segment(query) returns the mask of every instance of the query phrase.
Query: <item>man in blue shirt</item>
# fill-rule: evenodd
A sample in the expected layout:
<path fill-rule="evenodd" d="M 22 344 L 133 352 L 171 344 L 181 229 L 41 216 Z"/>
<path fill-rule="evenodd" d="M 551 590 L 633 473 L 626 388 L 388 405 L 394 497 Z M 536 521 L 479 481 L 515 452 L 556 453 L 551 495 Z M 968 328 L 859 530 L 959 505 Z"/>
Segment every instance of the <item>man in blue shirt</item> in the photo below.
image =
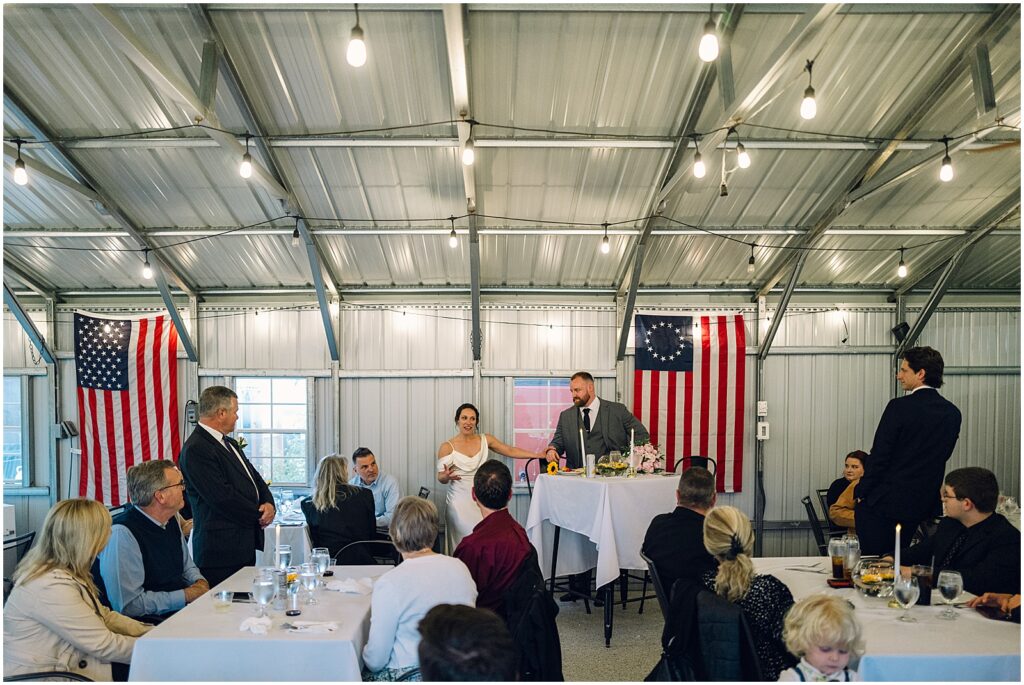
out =
<path fill-rule="evenodd" d="M 397 480 L 389 474 L 381 474 L 374 455 L 367 447 L 360 447 L 354 451 L 352 458 L 354 474 L 350 479 L 349 484 L 369 488 L 374 498 L 376 526 L 380 528 L 387 528 L 390 524 L 394 510 L 401 498 L 401 493 Z"/>
<path fill-rule="evenodd" d="M 114 610 L 131 617 L 160 620 L 180 609 L 208 591 L 210 587 L 192 560 L 175 516 L 184 506 L 185 481 L 181 473 L 170 460 L 151 460 L 131 467 L 127 473 L 127 489 L 132 506 L 114 520 L 110 540 L 98 556 L 98 569 L 108 601 Z"/>

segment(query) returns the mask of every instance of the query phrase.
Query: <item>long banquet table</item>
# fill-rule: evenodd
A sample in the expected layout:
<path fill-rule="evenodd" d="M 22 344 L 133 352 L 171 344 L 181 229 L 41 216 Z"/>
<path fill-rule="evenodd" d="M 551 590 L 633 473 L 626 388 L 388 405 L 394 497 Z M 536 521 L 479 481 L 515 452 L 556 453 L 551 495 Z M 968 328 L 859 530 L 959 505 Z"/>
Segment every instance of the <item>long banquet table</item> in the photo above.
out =
<path fill-rule="evenodd" d="M 320 604 L 309 606 L 303 605 L 300 620 L 337 622 L 338 630 L 332 633 L 290 633 L 280 625 L 292 620 L 281 611 L 269 611 L 273 624 L 267 635 L 238 631 L 243 619 L 255 615 L 255 604 L 233 603 L 226 613 L 214 611 L 211 593 L 207 593 L 136 641 L 131 663 L 130 681 L 361 681 L 361 653 L 369 631 L 370 596 L 318 590 L 315 595 Z M 334 566 L 334 579 L 376 577 L 389 570 L 392 566 Z M 246 567 L 215 588 L 237 591 L 250 591 L 255 567 Z"/>
<path fill-rule="evenodd" d="M 888 608 L 887 600 L 864 597 L 855 589 L 832 589 L 826 584 L 827 574 L 793 569 L 817 563 L 818 570 L 827 571 L 830 567 L 825 557 L 754 558 L 756 572 L 775 575 L 789 587 L 796 600 L 817 593 L 835 594 L 854 603 L 855 613 L 863 628 L 866 650 L 859 667 L 859 676 L 868 681 L 1002 681 L 1020 682 L 1021 670 L 1020 654 L 1021 632 L 1019 624 L 988 619 L 972 609 L 957 609 L 958 619 L 951 621 L 938 619 L 941 608 L 938 592 L 933 593 L 932 606 L 915 606 L 910 610 L 917 623 L 905 623 L 897 620 L 903 610 Z"/>

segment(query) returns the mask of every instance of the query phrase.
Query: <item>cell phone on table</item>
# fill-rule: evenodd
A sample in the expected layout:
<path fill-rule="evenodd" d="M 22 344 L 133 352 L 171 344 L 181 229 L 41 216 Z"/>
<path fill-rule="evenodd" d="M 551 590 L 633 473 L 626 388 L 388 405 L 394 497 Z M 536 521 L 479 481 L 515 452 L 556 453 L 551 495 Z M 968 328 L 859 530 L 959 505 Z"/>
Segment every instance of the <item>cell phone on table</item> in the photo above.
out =
<path fill-rule="evenodd" d="M 232 599 L 231 601 L 237 603 L 252 603 L 253 601 L 252 592 L 233 592 Z"/>

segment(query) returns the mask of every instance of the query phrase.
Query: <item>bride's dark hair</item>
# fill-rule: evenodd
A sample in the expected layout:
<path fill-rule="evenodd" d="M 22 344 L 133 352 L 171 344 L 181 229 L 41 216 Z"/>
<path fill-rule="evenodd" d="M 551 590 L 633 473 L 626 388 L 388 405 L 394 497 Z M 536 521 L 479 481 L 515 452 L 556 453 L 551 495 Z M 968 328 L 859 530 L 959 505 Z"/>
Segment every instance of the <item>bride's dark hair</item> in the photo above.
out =
<path fill-rule="evenodd" d="M 454 421 L 457 423 L 461 414 L 464 409 L 471 409 L 476 416 L 478 426 L 479 426 L 480 416 L 479 410 L 471 403 L 462 403 L 457 409 L 455 415 Z"/>

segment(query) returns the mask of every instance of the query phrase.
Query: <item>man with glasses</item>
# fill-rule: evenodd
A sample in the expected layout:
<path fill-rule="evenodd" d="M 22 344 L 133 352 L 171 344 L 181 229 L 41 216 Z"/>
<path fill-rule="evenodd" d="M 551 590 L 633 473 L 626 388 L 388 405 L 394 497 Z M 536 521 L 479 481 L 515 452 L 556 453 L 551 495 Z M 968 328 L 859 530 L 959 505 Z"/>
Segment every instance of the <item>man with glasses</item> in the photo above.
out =
<path fill-rule="evenodd" d="M 183 508 L 186 484 L 181 473 L 171 461 L 153 460 L 132 466 L 127 473 L 127 488 L 131 504 L 124 513 L 114 519 L 110 540 L 98 557 L 99 580 L 111 607 L 122 614 L 150 622 L 159 622 L 205 593 L 210 587 L 192 560 L 176 518 L 177 513 Z"/>

